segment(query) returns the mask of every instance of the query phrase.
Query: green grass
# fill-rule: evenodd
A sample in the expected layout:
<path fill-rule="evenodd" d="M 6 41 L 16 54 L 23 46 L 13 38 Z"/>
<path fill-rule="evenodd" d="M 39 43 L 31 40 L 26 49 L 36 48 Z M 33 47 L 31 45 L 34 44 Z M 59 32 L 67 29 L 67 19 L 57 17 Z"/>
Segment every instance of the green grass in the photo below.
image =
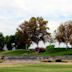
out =
<path fill-rule="evenodd" d="M 30 51 L 26 51 L 22 49 L 17 50 L 13 51 L 12 50 L 8 51 L 4 51 L 0 52 L 0 56 L 4 56 L 2 55 L 7 56 L 23 56 L 27 55 L 36 56 L 61 56 L 68 55 L 72 55 L 72 49 L 59 48 L 48 48 L 47 51 L 40 53 L 38 53 Z"/>
<path fill-rule="evenodd" d="M 0 54 L 0 56 L 4 55 L 5 56 L 18 56 L 22 54 L 25 54 L 26 53 L 25 50 L 19 50 L 21 49 L 13 51 L 12 50 L 6 51 L 2 51 Z"/>
<path fill-rule="evenodd" d="M 48 56 L 48 55 L 53 56 L 61 56 L 68 55 L 72 55 L 72 49 L 59 48 L 48 48 L 46 52 L 42 53 L 41 54 L 41 55 Z"/>
<path fill-rule="evenodd" d="M 23 64 L 19 66 L 15 65 L 17 66 L 11 67 L 0 67 L 0 72 L 72 72 L 72 65 L 68 65 L 56 64 L 48 64 L 44 63 L 41 63 L 37 64 L 24 64 L 23 66 Z"/>

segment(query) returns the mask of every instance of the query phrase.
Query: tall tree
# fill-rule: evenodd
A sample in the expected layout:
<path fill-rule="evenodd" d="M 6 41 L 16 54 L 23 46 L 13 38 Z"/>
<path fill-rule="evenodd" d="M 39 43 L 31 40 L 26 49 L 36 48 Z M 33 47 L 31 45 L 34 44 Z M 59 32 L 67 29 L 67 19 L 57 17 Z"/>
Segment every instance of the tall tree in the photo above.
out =
<path fill-rule="evenodd" d="M 68 48 L 68 44 L 69 42 L 72 46 L 72 21 L 68 21 L 60 25 L 56 31 L 56 38 L 60 44 L 62 42 L 66 43 L 66 44 Z"/>
<path fill-rule="evenodd" d="M 20 32 L 16 32 L 15 35 L 15 47 L 18 49 L 25 49 L 26 46 L 25 45 L 23 42 L 22 38 L 24 37 L 22 37 Z"/>
<path fill-rule="evenodd" d="M 5 44 L 7 44 L 7 46 L 8 50 L 12 50 L 12 44 L 15 43 L 15 36 L 13 35 L 9 35 L 11 36 L 6 36 L 5 39 Z"/>
<path fill-rule="evenodd" d="M 29 21 L 25 21 L 21 24 L 17 30 L 17 32 L 20 36 L 19 41 L 18 40 L 19 44 L 27 45 L 25 46 L 27 46 L 31 44 L 32 42 L 33 41 L 37 43 L 38 45 L 39 40 L 43 40 L 45 43 L 45 38 L 50 38 L 49 37 L 50 35 L 50 33 L 46 30 L 49 29 L 47 26 L 48 21 L 45 20 L 41 17 L 36 17 L 38 18 L 33 17 L 32 18 L 31 17 Z M 47 37 L 45 37 L 45 36 L 46 36 Z"/>
<path fill-rule="evenodd" d="M 2 33 L 0 33 L 0 50 L 3 50 L 4 44 L 4 37 Z"/>

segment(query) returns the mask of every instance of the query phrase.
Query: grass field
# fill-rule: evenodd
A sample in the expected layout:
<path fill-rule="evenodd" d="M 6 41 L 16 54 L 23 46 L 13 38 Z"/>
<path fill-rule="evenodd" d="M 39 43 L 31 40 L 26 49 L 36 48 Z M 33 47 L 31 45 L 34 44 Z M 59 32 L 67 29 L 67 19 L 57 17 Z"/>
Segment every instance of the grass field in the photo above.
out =
<path fill-rule="evenodd" d="M 72 72 L 72 65 L 70 64 L 71 65 L 67 64 L 52 64 L 42 63 L 38 63 L 36 64 L 27 64 L 13 65 L 8 65 L 10 66 L 6 65 L 1 67 L 1 64 L 0 67 L 0 72 Z"/>
<path fill-rule="evenodd" d="M 72 49 L 59 48 L 48 48 L 47 51 L 41 53 L 37 53 L 33 52 L 32 51 L 28 52 L 23 49 L 15 50 L 16 51 L 9 50 L 11 51 L 4 51 L 0 52 L 0 57 L 1 55 L 4 56 L 2 55 L 7 56 L 25 56 L 26 55 L 37 56 L 35 55 L 40 56 L 38 55 L 47 56 L 59 56 L 68 55 L 72 55 Z"/>
<path fill-rule="evenodd" d="M 67 64 L 62 64 L 64 63 L 59 64 L 47 63 L 39 62 L 41 63 L 33 63 L 33 62 L 29 64 L 28 63 L 26 64 L 27 63 L 19 64 L 2 64 L 1 62 L 0 67 L 0 72 L 72 72 L 72 63 L 70 64 L 71 63 Z M 57 49 L 53 48 L 49 48 L 47 51 L 42 53 L 28 52 L 22 49 L 22 50 L 8 51 L 4 51 L 0 52 L 0 56 L 4 56 L 2 55 L 7 56 L 19 56 L 32 55 L 30 56 L 35 55 L 36 57 L 36 55 L 40 56 L 39 55 L 47 56 L 54 55 L 52 56 L 57 56 L 61 55 L 59 56 L 68 55 L 72 55 L 72 49 L 63 49 L 65 48 L 60 49 L 56 48 Z"/>

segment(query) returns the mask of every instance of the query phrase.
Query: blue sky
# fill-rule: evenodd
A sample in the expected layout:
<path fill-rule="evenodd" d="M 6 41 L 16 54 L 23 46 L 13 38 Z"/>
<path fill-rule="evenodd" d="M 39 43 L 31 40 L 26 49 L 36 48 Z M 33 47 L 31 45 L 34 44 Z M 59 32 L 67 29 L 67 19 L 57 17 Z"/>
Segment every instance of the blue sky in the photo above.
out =
<path fill-rule="evenodd" d="M 19 24 L 25 20 L 27 20 L 31 17 L 33 16 L 38 17 L 36 16 L 41 16 L 50 22 L 48 24 L 50 28 L 50 32 L 53 32 L 60 24 L 61 23 L 68 20 L 72 20 L 72 0 L 0 0 L 0 32 L 3 32 L 4 35 L 8 35 L 13 34 L 16 32 L 16 28 L 20 25 Z"/>

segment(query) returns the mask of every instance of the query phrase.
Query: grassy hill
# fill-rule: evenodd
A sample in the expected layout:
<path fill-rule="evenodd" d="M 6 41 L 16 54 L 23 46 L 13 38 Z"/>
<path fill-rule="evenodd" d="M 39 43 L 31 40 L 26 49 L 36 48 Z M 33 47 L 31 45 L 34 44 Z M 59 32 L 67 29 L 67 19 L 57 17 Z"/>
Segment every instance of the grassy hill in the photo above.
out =
<path fill-rule="evenodd" d="M 20 49 L 13 51 L 12 50 L 8 51 L 4 51 L 0 52 L 0 56 L 4 56 L 2 55 L 7 56 L 23 56 L 27 55 L 38 56 L 38 55 L 41 56 L 59 56 L 68 55 L 72 55 L 72 49 L 59 48 L 49 48 L 44 52 L 38 53 L 36 52 L 28 51 L 21 49 Z"/>

